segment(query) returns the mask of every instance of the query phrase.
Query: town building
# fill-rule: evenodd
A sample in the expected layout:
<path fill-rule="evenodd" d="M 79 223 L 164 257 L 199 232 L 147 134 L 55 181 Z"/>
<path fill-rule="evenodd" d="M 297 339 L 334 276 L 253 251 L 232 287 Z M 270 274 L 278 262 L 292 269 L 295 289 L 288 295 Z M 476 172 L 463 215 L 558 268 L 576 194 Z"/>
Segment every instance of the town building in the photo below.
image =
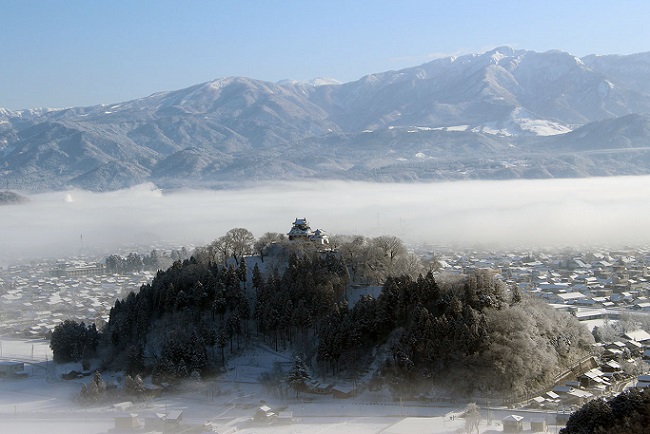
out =
<path fill-rule="evenodd" d="M 503 431 L 504 432 L 514 433 L 518 433 L 523 431 L 523 417 L 518 415 L 509 415 L 502 419 Z"/>
<path fill-rule="evenodd" d="M 56 269 L 52 270 L 52 275 L 60 277 L 68 277 L 91 276 L 101 275 L 105 273 L 105 264 L 98 262 L 90 263 L 86 263 L 82 261 L 76 261 L 76 263 L 59 263 Z"/>

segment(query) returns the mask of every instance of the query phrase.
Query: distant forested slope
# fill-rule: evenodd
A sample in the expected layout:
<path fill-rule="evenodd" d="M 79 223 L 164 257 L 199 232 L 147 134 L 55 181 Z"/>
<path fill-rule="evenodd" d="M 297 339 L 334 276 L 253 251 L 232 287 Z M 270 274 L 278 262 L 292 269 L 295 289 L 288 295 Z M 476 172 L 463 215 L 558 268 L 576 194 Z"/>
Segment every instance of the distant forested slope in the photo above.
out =
<path fill-rule="evenodd" d="M 0 206 L 5 205 L 16 204 L 28 202 L 28 200 L 26 197 L 14 192 L 10 191 L 0 191 Z"/>

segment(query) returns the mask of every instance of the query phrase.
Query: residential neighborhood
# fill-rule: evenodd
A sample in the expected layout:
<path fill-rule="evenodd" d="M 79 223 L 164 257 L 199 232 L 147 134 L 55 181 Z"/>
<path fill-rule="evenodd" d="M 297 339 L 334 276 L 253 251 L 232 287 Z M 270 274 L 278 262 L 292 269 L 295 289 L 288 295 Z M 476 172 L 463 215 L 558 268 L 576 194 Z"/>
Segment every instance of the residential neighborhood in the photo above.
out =
<path fill-rule="evenodd" d="M 0 335 L 5 336 L 34 338 L 47 337 L 57 324 L 66 319 L 72 319 L 101 327 L 108 319 L 109 312 L 116 300 L 124 298 L 132 291 L 138 291 L 141 285 L 152 281 L 155 273 L 151 271 L 142 271 L 125 274 L 107 274 L 103 259 L 84 258 L 50 259 L 34 261 L 28 264 L 13 265 L 0 269 Z M 173 262 L 167 257 L 162 257 L 164 263 L 168 266 Z"/>
<path fill-rule="evenodd" d="M 530 406 L 541 408 L 575 407 L 594 397 L 614 394 L 628 387 L 649 387 L 648 375 L 633 375 L 647 372 L 650 367 L 650 298 L 650 247 L 614 250 L 603 249 L 581 252 L 576 250 L 507 252 L 465 250 L 461 251 L 439 247 L 433 250 L 433 263 L 439 273 L 466 273 L 475 269 L 493 269 L 508 286 L 541 298 L 557 309 L 569 312 L 598 337 L 594 352 L 595 356 L 571 372 L 565 373 L 567 382 L 560 378 L 556 387 L 526 401 Z"/>
<path fill-rule="evenodd" d="M 616 319 L 624 312 L 650 313 L 650 247 L 637 249 L 578 252 L 573 250 L 553 251 L 500 252 L 492 251 L 455 250 L 448 248 L 433 248 L 433 266 L 438 272 L 463 273 L 476 269 L 494 269 L 508 286 L 517 286 L 519 290 L 535 294 L 560 309 L 567 309 L 582 321 Z M 591 328 L 599 323 L 585 323 Z M 427 248 L 421 246 L 417 249 L 421 251 Z"/>
<path fill-rule="evenodd" d="M 553 412 L 558 423 L 565 421 L 570 412 L 595 397 L 613 395 L 631 387 L 643 388 L 650 387 L 650 377 L 647 373 L 650 361 L 650 270 L 650 248 L 602 250 L 494 251 L 422 245 L 411 247 L 425 262 L 429 261 L 437 279 L 478 269 L 492 270 L 509 288 L 541 298 L 557 309 L 567 311 L 578 319 L 598 337 L 593 354 L 557 377 L 555 386 L 548 390 L 531 391 L 527 396 L 513 398 L 511 402 L 477 401 L 483 408 L 492 406 L 513 409 L 502 421 L 503 430 L 515 432 L 522 427 L 544 426 L 535 412 Z M 41 260 L 0 269 L 0 336 L 17 338 L 47 338 L 55 326 L 65 319 L 73 319 L 102 327 L 115 300 L 123 298 L 154 278 L 154 271 L 140 271 L 121 274 L 108 273 L 102 259 L 72 258 Z M 28 374 L 20 363 L 6 360 L 1 367 L 1 376 L 18 378 Z M 352 398 L 362 392 L 351 385 L 345 394 L 332 392 L 333 398 L 346 399 Z M 264 405 L 253 418 L 265 420 L 277 414 Z M 433 405 L 460 406 L 462 402 L 431 399 Z M 131 415 L 114 422 L 123 428 L 132 424 L 135 416 Z M 354 290 L 349 290 L 349 301 L 354 298 Z M 534 412 L 529 414 L 516 414 L 518 410 Z M 333 391 L 346 388 L 342 382 Z"/>

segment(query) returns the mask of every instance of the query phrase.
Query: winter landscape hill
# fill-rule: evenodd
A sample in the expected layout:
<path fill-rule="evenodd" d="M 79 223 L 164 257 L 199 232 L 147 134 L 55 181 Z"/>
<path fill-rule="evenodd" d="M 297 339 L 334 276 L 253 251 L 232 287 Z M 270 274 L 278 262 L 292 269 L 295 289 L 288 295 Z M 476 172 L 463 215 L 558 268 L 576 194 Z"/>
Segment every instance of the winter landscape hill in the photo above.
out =
<path fill-rule="evenodd" d="M 229 77 L 175 91 L 157 93 L 141 99 L 112 104 L 61 109 L 0 110 L 0 188 L 38 191 L 76 187 L 94 190 L 112 190 L 149 181 L 163 187 L 218 187 L 247 180 L 290 179 L 359 179 L 381 181 L 544 178 L 650 174 L 650 53 L 577 57 L 562 51 L 537 52 L 501 47 L 485 53 L 443 58 L 411 68 L 368 75 L 354 82 L 342 83 L 322 79 L 307 83 L 291 81 L 273 83 L 242 77 Z"/>

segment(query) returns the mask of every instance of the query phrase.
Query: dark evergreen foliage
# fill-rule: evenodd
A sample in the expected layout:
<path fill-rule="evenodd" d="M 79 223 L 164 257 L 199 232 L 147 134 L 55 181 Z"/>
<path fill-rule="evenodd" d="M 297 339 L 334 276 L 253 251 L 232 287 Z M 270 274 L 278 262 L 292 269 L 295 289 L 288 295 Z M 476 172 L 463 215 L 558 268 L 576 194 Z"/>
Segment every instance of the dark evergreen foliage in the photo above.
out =
<path fill-rule="evenodd" d="M 298 398 L 300 391 L 304 391 L 307 387 L 307 382 L 312 378 L 308 372 L 306 365 L 300 357 L 295 357 L 293 363 L 291 370 L 287 373 L 286 381 L 289 385 L 296 393 L 296 398 Z"/>
<path fill-rule="evenodd" d="M 650 389 L 639 390 L 635 389 L 630 389 L 617 396 L 608 400 L 600 398 L 590 401 L 571 415 L 565 427 L 559 432 L 563 434 L 642 434 L 647 433 L 650 426 Z"/>
<path fill-rule="evenodd" d="M 399 394 L 413 393 L 414 383 L 436 384 L 462 393 L 507 393 L 511 396 L 544 386 L 560 370 L 590 352 L 592 338 L 573 318 L 556 312 L 541 302 L 520 297 L 513 305 L 501 282 L 488 272 L 478 271 L 453 284 L 439 286 L 431 273 L 414 280 L 405 276 L 388 278 L 378 298 L 362 297 L 350 311 L 344 310 L 332 312 L 320 331 L 318 360 L 324 363 L 335 373 L 342 369 L 354 371 L 372 349 L 382 345 L 388 350 L 382 371 L 385 381 Z"/>
<path fill-rule="evenodd" d="M 132 292 L 123 300 L 117 300 L 110 313 L 110 319 L 104 331 L 104 360 L 107 366 L 125 370 L 132 376 L 145 371 L 153 372 L 156 381 L 173 381 L 195 371 L 202 376 L 225 363 L 226 351 L 233 353 L 240 348 L 242 337 L 249 333 L 249 321 L 254 320 L 257 330 L 277 348 L 278 344 L 291 345 L 299 340 L 307 342 L 311 331 L 315 334 L 318 325 L 341 299 L 347 280 L 347 271 L 344 265 L 332 255 L 301 257 L 292 254 L 287 270 L 281 275 L 276 270 L 264 279 L 256 266 L 253 272 L 256 295 L 253 313 L 246 289 L 248 280 L 245 261 L 240 261 L 238 266 L 220 266 L 210 262 L 199 263 L 192 259 L 183 262 L 177 261 L 167 271 L 159 271 L 151 284 L 143 285 L 137 294 Z M 219 349 L 219 357 L 215 357 L 215 349 Z"/>
<path fill-rule="evenodd" d="M 77 362 L 94 356 L 99 342 L 99 335 L 94 323 L 87 327 L 84 322 L 78 322 L 74 320 L 66 320 L 54 327 L 50 343 L 50 347 L 53 352 L 53 358 L 56 363 Z"/>
<path fill-rule="evenodd" d="M 255 304 L 254 317 L 259 332 L 269 339 L 270 344 L 277 350 L 280 343 L 294 343 L 311 331 L 315 334 L 319 335 L 319 326 L 331 313 L 343 299 L 344 290 L 348 281 L 347 270 L 340 260 L 331 253 L 322 257 L 318 255 L 299 257 L 294 254 L 290 256 L 287 269 L 281 277 L 276 271 L 270 274 L 265 282 L 258 282 L 257 296 Z"/>

